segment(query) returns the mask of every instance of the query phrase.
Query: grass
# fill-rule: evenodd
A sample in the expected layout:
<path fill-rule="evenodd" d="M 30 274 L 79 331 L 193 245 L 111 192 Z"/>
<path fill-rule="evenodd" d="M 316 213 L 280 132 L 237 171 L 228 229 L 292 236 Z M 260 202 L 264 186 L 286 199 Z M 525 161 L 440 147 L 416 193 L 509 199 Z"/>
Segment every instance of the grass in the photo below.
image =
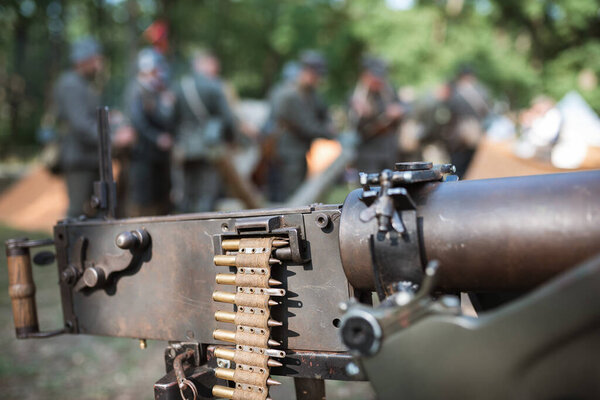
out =
<path fill-rule="evenodd" d="M 126 400 L 153 399 L 153 384 L 164 374 L 163 353 L 166 343 L 149 341 L 147 350 L 140 350 L 137 341 L 129 339 L 98 337 L 83 335 L 67 335 L 41 340 L 19 340 L 15 338 L 10 301 L 7 292 L 6 258 L 2 255 L 0 259 L 0 287 L 4 289 L 0 296 L 0 399 L 68 400 L 73 399 L 90 400 L 109 399 Z M 55 329 L 62 325 L 62 315 L 57 281 L 56 264 L 43 267 L 34 266 L 34 278 L 37 288 L 36 298 L 41 329 Z M 375 398 L 368 383 L 354 383 L 327 381 L 328 399 L 339 399 L 354 400 Z M 17 231 L 0 225 L 0 244 L 14 237 L 44 238 L 49 236 L 43 233 Z M 274 399 L 292 399 L 294 391 L 292 378 L 277 378 L 284 382 L 273 394 Z"/>

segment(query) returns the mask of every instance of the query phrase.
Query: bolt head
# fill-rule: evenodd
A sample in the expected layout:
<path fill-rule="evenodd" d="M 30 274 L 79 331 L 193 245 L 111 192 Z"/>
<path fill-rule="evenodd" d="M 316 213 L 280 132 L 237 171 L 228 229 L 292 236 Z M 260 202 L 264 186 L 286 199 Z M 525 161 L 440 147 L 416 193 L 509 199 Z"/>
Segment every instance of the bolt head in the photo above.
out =
<path fill-rule="evenodd" d="M 100 199 L 96 196 L 92 196 L 90 203 L 92 208 L 97 208 L 99 207 L 101 203 Z"/>
<path fill-rule="evenodd" d="M 360 373 L 360 369 L 356 363 L 352 362 L 350 362 L 350 363 L 346 365 L 345 370 L 348 376 L 352 376 L 350 377 L 356 376 Z"/>
<path fill-rule="evenodd" d="M 320 213 L 315 216 L 315 223 L 319 228 L 323 229 L 325 228 L 329 225 L 330 219 L 328 215 L 323 213 Z"/>
<path fill-rule="evenodd" d="M 83 276 L 83 280 L 86 285 L 87 286 L 92 288 L 101 285 L 104 281 L 104 272 L 100 269 L 93 267 L 88 267 L 84 272 Z"/>
<path fill-rule="evenodd" d="M 406 292 L 400 292 L 395 295 L 395 302 L 398 306 L 402 306 L 408 304 L 412 298 L 413 297 L 410 293 Z"/>

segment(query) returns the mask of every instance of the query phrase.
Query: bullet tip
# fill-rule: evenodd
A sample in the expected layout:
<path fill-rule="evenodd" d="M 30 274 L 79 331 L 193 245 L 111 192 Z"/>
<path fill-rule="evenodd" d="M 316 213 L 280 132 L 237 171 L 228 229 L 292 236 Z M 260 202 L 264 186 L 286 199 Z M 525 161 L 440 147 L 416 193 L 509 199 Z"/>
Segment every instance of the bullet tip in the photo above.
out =
<path fill-rule="evenodd" d="M 275 320 L 269 319 L 268 322 L 268 326 L 273 327 L 278 327 L 284 325 L 280 322 Z"/>
<path fill-rule="evenodd" d="M 282 345 L 278 342 L 274 340 L 270 339 L 268 341 L 268 345 L 271 346 L 280 346 Z"/>
<path fill-rule="evenodd" d="M 270 278 L 272 279 L 269 279 L 269 285 L 272 286 L 277 286 L 282 285 L 282 282 L 279 281 L 275 279 Z"/>
<path fill-rule="evenodd" d="M 275 306 L 279 304 L 279 303 L 274 300 L 269 299 L 271 300 L 268 301 L 268 305 L 271 306 Z"/>
<path fill-rule="evenodd" d="M 267 385 L 272 386 L 276 386 L 281 385 L 281 382 L 274 380 L 270 378 L 268 378 L 267 381 Z"/>
<path fill-rule="evenodd" d="M 268 366 L 271 367 L 280 367 L 284 365 L 282 363 L 272 359 L 269 359 L 268 362 Z"/>

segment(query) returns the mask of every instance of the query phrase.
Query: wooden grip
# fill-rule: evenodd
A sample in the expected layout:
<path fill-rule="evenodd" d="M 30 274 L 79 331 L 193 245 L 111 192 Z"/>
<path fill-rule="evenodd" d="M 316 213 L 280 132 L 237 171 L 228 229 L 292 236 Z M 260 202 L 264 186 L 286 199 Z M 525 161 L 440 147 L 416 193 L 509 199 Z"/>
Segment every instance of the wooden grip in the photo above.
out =
<path fill-rule="evenodd" d="M 17 338 L 25 338 L 31 333 L 35 333 L 39 332 L 38 320 L 35 299 L 35 293 L 36 289 L 33 280 L 32 269 L 29 250 L 21 248 L 7 249 L 9 287 L 8 290 L 12 305 L 13 316 L 16 333 Z"/>

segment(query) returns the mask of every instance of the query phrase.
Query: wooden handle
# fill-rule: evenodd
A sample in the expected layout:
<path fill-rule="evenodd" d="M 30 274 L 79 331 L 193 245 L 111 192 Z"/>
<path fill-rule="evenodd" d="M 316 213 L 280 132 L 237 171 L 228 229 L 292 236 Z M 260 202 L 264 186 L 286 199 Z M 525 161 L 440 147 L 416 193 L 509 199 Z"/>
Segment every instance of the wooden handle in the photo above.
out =
<path fill-rule="evenodd" d="M 35 333 L 39 332 L 38 320 L 35 299 L 35 294 L 36 288 L 33 279 L 29 248 L 15 247 L 7 246 L 8 269 L 9 285 L 8 291 L 11 299 L 12 305 L 13 316 L 17 338 L 26 338 L 31 333 Z"/>

